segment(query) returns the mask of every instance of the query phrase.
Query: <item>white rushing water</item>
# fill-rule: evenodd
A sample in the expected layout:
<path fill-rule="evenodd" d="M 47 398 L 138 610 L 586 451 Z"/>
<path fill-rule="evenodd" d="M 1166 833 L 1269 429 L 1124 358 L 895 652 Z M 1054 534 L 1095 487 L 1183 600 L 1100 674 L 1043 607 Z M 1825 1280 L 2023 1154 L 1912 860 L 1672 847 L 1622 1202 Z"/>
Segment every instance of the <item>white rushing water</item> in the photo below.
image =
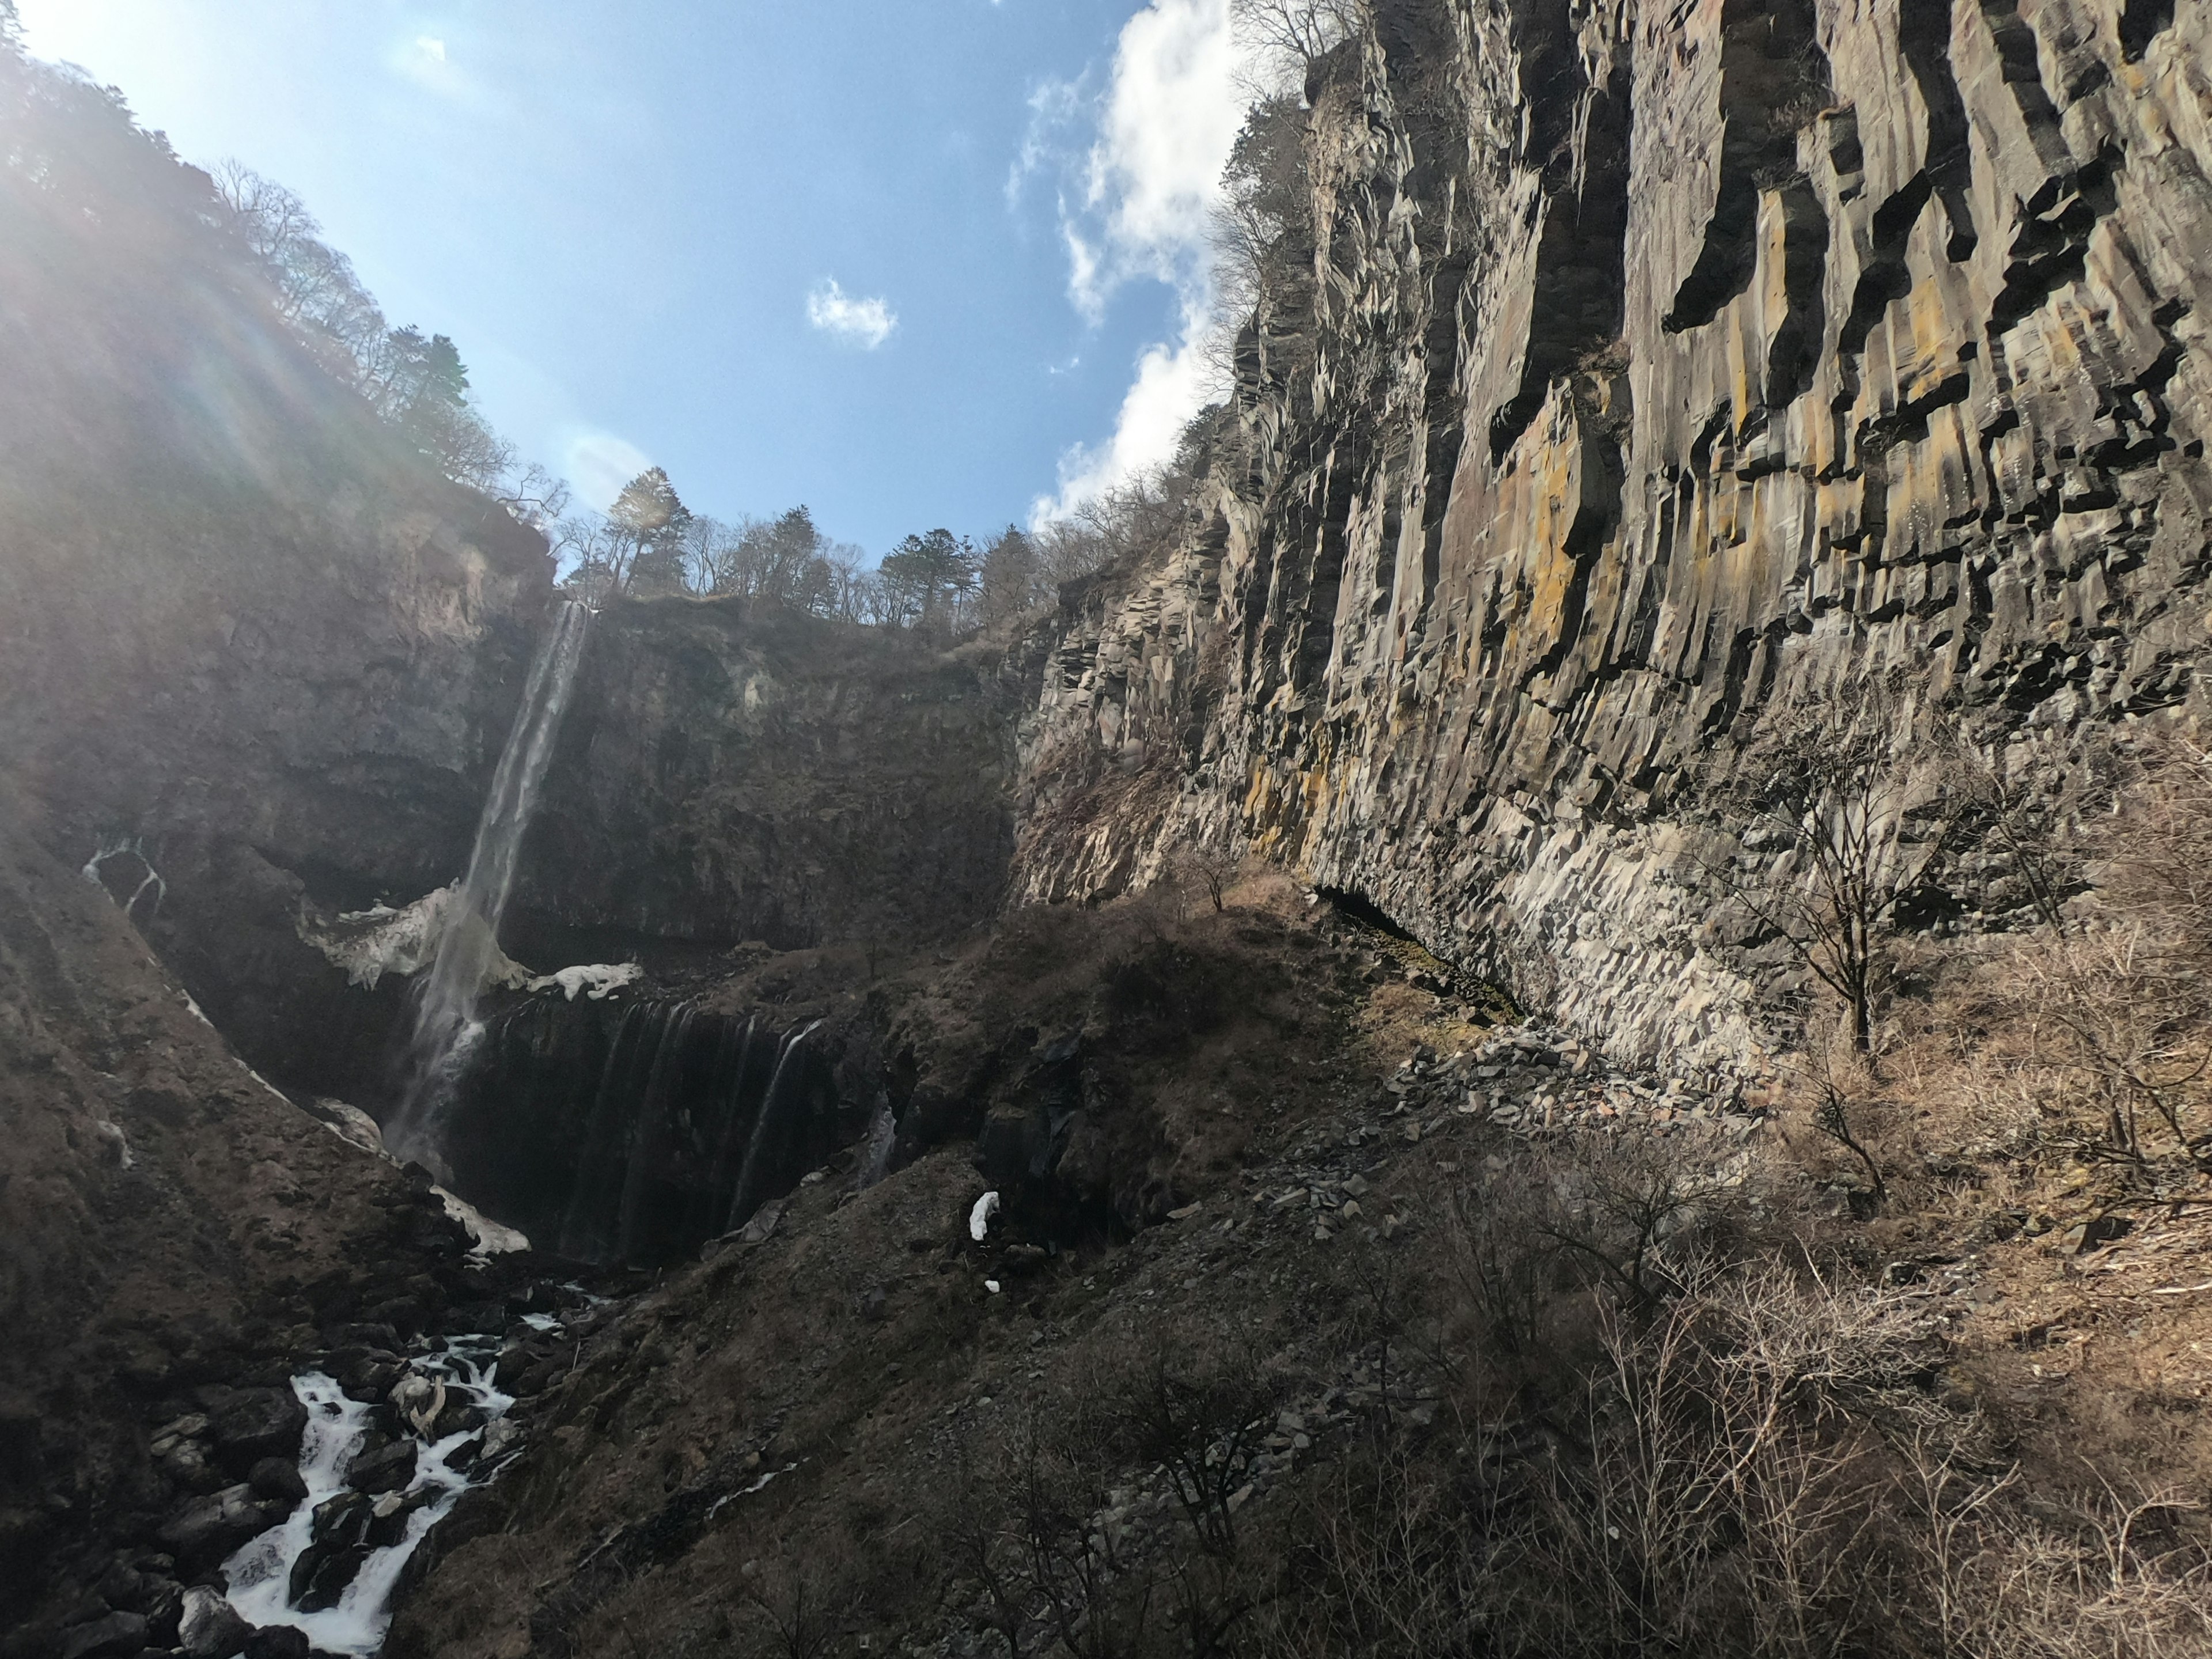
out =
<path fill-rule="evenodd" d="M 572 601 L 563 605 L 532 664 L 520 704 L 479 819 L 469 865 L 457 896 L 447 904 L 434 961 L 416 987 L 410 1057 L 413 1069 L 408 1097 L 386 1132 L 386 1141 L 402 1159 L 416 1159 L 441 1172 L 441 1117 L 482 1030 L 473 1014 L 487 981 L 504 962 L 497 944 L 497 929 L 513 886 L 519 855 L 553 750 L 592 616 L 589 606 Z"/>
<path fill-rule="evenodd" d="M 371 1407 L 348 1398 L 336 1381 L 319 1371 L 295 1376 L 293 1389 L 309 1413 L 299 1466 L 307 1495 L 284 1522 L 245 1544 L 222 1565 L 229 1601 L 251 1625 L 289 1625 L 305 1632 L 313 1645 L 327 1652 L 369 1659 L 379 1652 L 391 1620 L 390 1596 L 400 1573 L 422 1540 L 471 1486 L 489 1480 L 501 1460 L 479 1463 L 465 1474 L 447 1463 L 463 1447 L 477 1442 L 514 1402 L 492 1382 L 499 1339 L 487 1336 L 453 1338 L 443 1352 L 412 1360 L 415 1370 L 444 1378 L 447 1389 L 487 1413 L 485 1425 L 442 1437 L 419 1448 L 415 1475 L 403 1498 L 414 1507 L 398 1541 L 370 1552 L 334 1607 L 305 1613 L 289 1604 L 292 1569 L 312 1543 L 315 1508 L 344 1490 L 344 1473 L 368 1431 Z"/>

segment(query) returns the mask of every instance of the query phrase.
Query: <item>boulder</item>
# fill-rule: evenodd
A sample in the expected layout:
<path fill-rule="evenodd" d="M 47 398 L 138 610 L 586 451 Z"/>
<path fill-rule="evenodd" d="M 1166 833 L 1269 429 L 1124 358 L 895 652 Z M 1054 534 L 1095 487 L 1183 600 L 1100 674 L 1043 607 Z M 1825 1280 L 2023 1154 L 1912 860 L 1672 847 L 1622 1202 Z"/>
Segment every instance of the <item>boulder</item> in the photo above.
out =
<path fill-rule="evenodd" d="M 346 1484 L 362 1492 L 374 1493 L 398 1491 L 406 1487 L 414 1479 L 418 1449 L 415 1441 L 403 1438 L 359 1454 L 347 1466 Z"/>
<path fill-rule="evenodd" d="M 368 1529 L 374 1518 L 373 1500 L 362 1493 L 345 1491 L 319 1504 L 313 1514 L 310 1543 L 294 1563 L 287 1587 L 289 1604 L 304 1612 L 319 1612 L 336 1605 L 370 1553 Z"/>
<path fill-rule="evenodd" d="M 270 1456 L 296 1458 L 307 1419 L 307 1409 L 289 1389 L 245 1389 L 233 1391 L 210 1412 L 211 1435 L 219 1455 L 226 1463 L 245 1469 Z"/>
<path fill-rule="evenodd" d="M 252 1630 L 221 1593 L 201 1585 L 185 1590 L 177 1638 L 189 1659 L 234 1659 Z"/>
<path fill-rule="evenodd" d="M 312 1644 L 305 1632 L 294 1626 L 279 1625 L 259 1627 L 246 1640 L 243 1650 L 244 1659 L 308 1659 Z"/>
<path fill-rule="evenodd" d="M 374 1500 L 365 1540 L 371 1549 L 388 1547 L 402 1541 L 410 1520 L 416 1511 L 437 1501 L 441 1494 L 439 1489 L 427 1486 L 415 1492 L 387 1493 Z"/>
<path fill-rule="evenodd" d="M 250 1472 L 248 1482 L 255 1491 L 265 1498 L 283 1504 L 287 1513 L 307 1496 L 306 1484 L 295 1462 L 282 1457 L 266 1457 L 256 1462 Z"/>
<path fill-rule="evenodd" d="M 69 1626 L 63 1631 L 58 1659 L 134 1659 L 146 1644 L 148 1622 L 143 1615 L 128 1612 L 115 1612 L 93 1621 Z"/>
<path fill-rule="evenodd" d="M 251 1486 L 241 1483 L 186 1504 L 158 1528 L 157 1536 L 185 1563 L 193 1566 L 210 1565 L 278 1520 L 258 1501 Z"/>

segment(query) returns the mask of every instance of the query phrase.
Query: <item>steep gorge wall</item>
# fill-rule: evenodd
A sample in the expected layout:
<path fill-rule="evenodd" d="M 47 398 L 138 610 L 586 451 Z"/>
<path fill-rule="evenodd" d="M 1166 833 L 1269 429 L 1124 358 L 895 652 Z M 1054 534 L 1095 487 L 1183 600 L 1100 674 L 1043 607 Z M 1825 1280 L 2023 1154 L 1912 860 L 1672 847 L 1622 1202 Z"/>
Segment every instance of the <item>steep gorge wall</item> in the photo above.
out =
<path fill-rule="evenodd" d="M 228 225 L 210 180 L 137 128 L 107 94 L 0 50 L 0 781 L 33 834 L 74 869 L 106 850 L 97 872 L 205 1009 L 258 1066 L 291 1085 L 334 1092 L 376 1060 L 383 1018 L 352 1022 L 343 978 L 296 937 L 301 906 L 411 897 L 459 872 L 550 593 L 552 568 L 543 539 L 487 497 L 452 483 L 325 367 L 281 319 L 280 299 Z"/>
<path fill-rule="evenodd" d="M 1014 731 L 1036 689 L 1024 661 L 977 646 L 951 653 L 898 632 L 835 623 L 743 599 L 670 598 L 617 603 L 594 622 L 520 872 L 508 946 L 523 961 L 615 959 L 632 951 L 676 960 L 757 940 L 781 951 L 855 941 L 894 947 L 955 934 L 989 919 L 1001 902 L 1013 839 Z"/>
<path fill-rule="evenodd" d="M 1178 841 L 1243 842 L 1315 882 L 1374 901 L 1442 952 L 1491 969 L 1623 1055 L 1718 1071 L 1757 1066 L 1749 980 L 1711 929 L 1711 902 L 1684 872 L 1705 812 L 1687 784 L 1696 762 L 1741 743 L 1764 708 L 1818 697 L 1849 672 L 1902 670 L 1921 714 L 1947 700 L 2014 766 L 2033 769 L 2079 723 L 2197 706 L 2211 488 L 2203 304 L 2212 235 L 2211 17 L 2188 0 L 1384 0 L 1374 31 L 1310 80 L 1316 296 L 1310 315 L 1257 315 L 1238 345 L 1238 466 L 1218 465 L 1184 537 L 1073 600 L 1024 750 L 1030 770 L 1018 884 L 1032 899 L 1096 894 L 1143 878 Z"/>

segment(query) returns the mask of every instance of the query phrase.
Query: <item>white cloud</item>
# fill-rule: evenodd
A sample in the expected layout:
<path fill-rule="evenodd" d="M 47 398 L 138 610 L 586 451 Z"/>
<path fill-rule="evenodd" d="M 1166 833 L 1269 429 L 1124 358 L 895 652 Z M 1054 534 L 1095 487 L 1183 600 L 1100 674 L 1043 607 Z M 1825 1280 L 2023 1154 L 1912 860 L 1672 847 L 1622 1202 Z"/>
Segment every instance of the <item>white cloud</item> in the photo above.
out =
<path fill-rule="evenodd" d="M 1005 192 L 1009 208 L 1018 204 L 1024 181 L 1057 159 L 1065 159 L 1068 147 L 1062 135 L 1081 119 L 1091 100 L 1086 76 L 1073 80 L 1048 79 L 1033 88 L 1027 100 L 1030 117 L 1015 161 L 1010 166 Z"/>
<path fill-rule="evenodd" d="M 897 319 L 881 297 L 859 298 L 847 295 L 835 280 L 826 278 L 806 296 L 806 314 L 810 325 L 843 342 L 872 351 L 884 343 L 897 325 Z"/>
<path fill-rule="evenodd" d="M 483 94 L 452 55 L 447 38 L 420 34 L 395 42 L 387 59 L 390 67 L 401 76 L 422 88 L 457 104 L 480 103 Z"/>
<path fill-rule="evenodd" d="M 580 501 L 603 511 L 617 499 L 624 485 L 653 465 L 650 458 L 635 446 L 614 434 L 596 429 L 575 433 L 564 446 L 564 472 Z"/>
<path fill-rule="evenodd" d="M 1033 501 L 1030 518 L 1035 526 L 1061 518 L 1115 486 L 1172 460 L 1191 416 L 1219 395 L 1218 365 L 1221 356 L 1210 318 L 1186 308 L 1176 342 L 1152 343 L 1139 356 L 1133 380 L 1119 409 L 1114 432 L 1103 444 L 1072 446 L 1060 459 L 1057 491 Z"/>
<path fill-rule="evenodd" d="M 1057 492 L 1036 502 L 1033 516 L 1048 520 L 1172 457 L 1184 425 L 1217 393 L 1216 278 L 1209 231 L 1224 171 L 1249 106 L 1249 68 L 1232 31 L 1229 0 L 1152 0 L 1121 30 L 1106 92 L 1096 104 L 1097 134 L 1061 198 L 1061 229 L 1069 259 L 1069 298 L 1086 320 L 1097 325 L 1113 293 L 1132 280 L 1157 280 L 1172 289 L 1177 300 L 1174 335 L 1142 350 L 1111 436 L 1100 444 L 1073 447 L 1060 459 Z M 1008 189 L 1042 163 L 1034 155 L 1077 94 L 1063 82 L 1032 94 L 1032 125 Z"/>
<path fill-rule="evenodd" d="M 1095 305 L 1118 283 L 1142 274 L 1181 285 L 1206 277 L 1207 224 L 1219 197 L 1221 177 L 1249 108 L 1227 0 L 1154 0 L 1121 30 L 1097 143 L 1090 154 L 1085 207 L 1103 217 L 1113 262 L 1089 276 L 1093 295 L 1077 290 L 1078 304 Z"/>

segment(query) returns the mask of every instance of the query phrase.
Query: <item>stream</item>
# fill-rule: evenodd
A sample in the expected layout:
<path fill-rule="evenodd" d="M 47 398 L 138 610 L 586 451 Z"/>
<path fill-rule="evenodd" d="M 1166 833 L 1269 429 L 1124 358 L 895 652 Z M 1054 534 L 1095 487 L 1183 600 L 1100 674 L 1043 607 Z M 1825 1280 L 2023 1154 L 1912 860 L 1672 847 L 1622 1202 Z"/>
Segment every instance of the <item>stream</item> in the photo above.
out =
<path fill-rule="evenodd" d="M 422 1413 L 419 1427 L 398 1404 L 378 1405 L 353 1399 L 327 1373 L 308 1370 L 292 1379 L 293 1391 L 308 1413 L 298 1463 L 307 1493 L 286 1521 L 246 1542 L 223 1562 L 229 1604 L 252 1626 L 294 1626 L 322 1652 L 370 1659 L 378 1653 L 392 1619 L 391 1594 L 410 1555 L 468 1488 L 489 1482 L 512 1456 L 519 1438 L 498 1428 L 514 1401 L 494 1380 L 501 1338 L 492 1334 L 453 1336 L 408 1362 L 408 1376 L 425 1379 L 438 1405 Z M 412 1477 L 394 1491 L 371 1494 L 348 1485 L 349 1469 L 382 1425 L 394 1444 L 411 1437 L 416 1444 Z M 432 1438 L 432 1431 L 450 1414 L 465 1425 Z M 528 1322 L 544 1330 L 556 1328 L 550 1317 L 536 1316 Z"/>

